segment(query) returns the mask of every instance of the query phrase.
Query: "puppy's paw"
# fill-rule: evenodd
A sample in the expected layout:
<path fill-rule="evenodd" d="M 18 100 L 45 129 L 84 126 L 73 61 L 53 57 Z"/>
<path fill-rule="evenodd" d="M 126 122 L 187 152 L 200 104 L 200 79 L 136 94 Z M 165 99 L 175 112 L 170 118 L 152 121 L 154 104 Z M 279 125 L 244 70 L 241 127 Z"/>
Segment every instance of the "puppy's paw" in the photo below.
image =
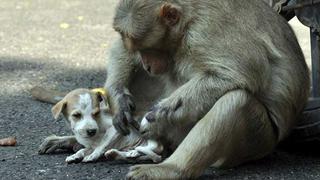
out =
<path fill-rule="evenodd" d="M 80 161 L 84 158 L 76 154 L 73 154 L 75 155 L 68 156 L 65 161 L 65 162 L 69 164 L 71 163 L 75 163 L 82 162 Z"/>
<path fill-rule="evenodd" d="M 82 161 L 82 162 L 86 163 L 93 162 L 97 161 L 101 156 L 101 154 L 97 153 L 93 153 L 89 155 L 84 157 Z"/>
<path fill-rule="evenodd" d="M 136 150 L 132 150 L 127 152 L 127 157 L 130 158 L 135 158 L 140 156 L 140 153 Z"/>

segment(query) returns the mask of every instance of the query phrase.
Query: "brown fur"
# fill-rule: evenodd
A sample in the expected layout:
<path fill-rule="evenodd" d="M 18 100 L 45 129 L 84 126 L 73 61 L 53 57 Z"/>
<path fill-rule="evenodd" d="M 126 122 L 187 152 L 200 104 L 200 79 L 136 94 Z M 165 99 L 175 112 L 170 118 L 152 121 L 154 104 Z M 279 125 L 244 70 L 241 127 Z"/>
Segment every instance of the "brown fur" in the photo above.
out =
<path fill-rule="evenodd" d="M 178 179 L 199 177 L 204 169 L 213 164 L 217 167 L 230 167 L 252 160 L 260 158 L 271 152 L 275 146 L 289 134 L 304 106 L 307 100 L 309 92 L 309 79 L 308 70 L 303 55 L 293 32 L 287 22 L 262 1 L 250 0 L 227 0 L 223 1 L 211 0 L 164 0 L 124 0 L 119 3 L 114 20 L 114 27 L 120 34 L 125 41 L 118 40 L 113 46 L 109 60 L 107 86 L 118 105 L 114 119 L 114 123 L 118 130 L 125 133 L 127 122 L 131 122 L 129 114 L 133 112 L 132 105 L 132 79 L 139 79 L 139 75 L 135 73 L 141 66 L 145 60 L 141 57 L 149 56 L 148 60 L 161 59 L 170 63 L 168 71 L 160 76 L 165 84 L 163 91 L 159 92 L 158 97 L 165 97 L 158 103 L 154 105 L 148 117 L 150 121 L 142 130 L 146 137 L 171 141 L 172 147 L 179 146 L 167 160 L 158 165 L 142 165 L 133 167 L 128 174 L 128 179 Z M 146 97 L 150 91 L 144 90 L 142 94 Z M 125 45 L 130 42 L 130 46 Z"/>

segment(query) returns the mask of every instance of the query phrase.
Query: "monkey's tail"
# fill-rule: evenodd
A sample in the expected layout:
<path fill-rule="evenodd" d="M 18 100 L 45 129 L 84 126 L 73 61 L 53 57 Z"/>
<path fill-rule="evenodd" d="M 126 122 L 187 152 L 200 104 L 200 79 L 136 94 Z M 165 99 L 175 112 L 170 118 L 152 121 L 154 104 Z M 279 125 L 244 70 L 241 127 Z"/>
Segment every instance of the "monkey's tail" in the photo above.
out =
<path fill-rule="evenodd" d="M 42 102 L 50 103 L 51 104 L 55 104 L 62 100 L 67 93 L 63 92 L 56 91 L 43 88 L 44 87 L 34 86 L 30 91 L 33 98 Z"/>

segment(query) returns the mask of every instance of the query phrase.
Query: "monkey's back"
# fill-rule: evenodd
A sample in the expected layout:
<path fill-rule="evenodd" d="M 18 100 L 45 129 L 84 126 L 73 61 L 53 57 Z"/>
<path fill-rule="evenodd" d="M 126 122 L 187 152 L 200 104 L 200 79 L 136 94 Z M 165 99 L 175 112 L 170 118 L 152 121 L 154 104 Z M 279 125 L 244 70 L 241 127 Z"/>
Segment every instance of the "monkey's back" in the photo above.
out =
<path fill-rule="evenodd" d="M 302 52 L 293 31 L 285 19 L 281 17 L 262 1 L 254 0 L 228 0 L 222 1 L 200 0 L 198 1 L 188 1 L 195 4 L 192 14 L 198 21 L 190 26 L 185 43 L 190 49 L 191 58 L 197 57 L 198 65 L 202 71 L 211 71 L 216 74 L 219 74 L 235 82 L 239 82 L 239 87 L 244 88 L 251 92 L 259 101 L 263 103 L 268 111 L 270 116 L 278 128 L 280 141 L 289 133 L 296 122 L 297 117 L 301 112 L 307 101 L 310 88 L 309 72 Z"/>

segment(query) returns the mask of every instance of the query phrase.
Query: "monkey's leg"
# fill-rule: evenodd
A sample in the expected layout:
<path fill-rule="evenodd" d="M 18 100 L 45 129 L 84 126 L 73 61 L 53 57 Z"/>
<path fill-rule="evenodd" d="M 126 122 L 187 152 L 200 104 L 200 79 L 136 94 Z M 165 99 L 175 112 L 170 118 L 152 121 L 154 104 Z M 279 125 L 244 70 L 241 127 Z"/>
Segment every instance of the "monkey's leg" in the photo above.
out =
<path fill-rule="evenodd" d="M 54 104 L 58 103 L 59 101 L 63 99 L 63 97 L 68 93 L 56 91 L 43 88 L 44 87 L 34 86 L 30 91 L 32 95 L 32 97 L 40 101 L 49 103 Z"/>
<path fill-rule="evenodd" d="M 203 171 L 212 164 L 216 167 L 232 167 L 247 161 L 260 158 L 271 152 L 277 143 L 276 133 L 269 118 L 266 110 L 263 105 L 259 103 L 256 99 L 245 91 L 241 90 L 235 90 L 227 93 L 218 100 L 213 107 L 194 127 L 172 155 L 162 163 L 154 165 L 141 165 L 133 166 L 127 176 L 130 179 L 175 179 L 192 178 L 200 176 Z"/>
<path fill-rule="evenodd" d="M 82 148 L 80 144 L 78 143 L 77 142 L 75 137 L 73 136 L 61 136 L 51 135 L 44 140 L 40 146 L 39 149 L 38 153 L 41 154 L 49 154 L 59 149 L 64 150 L 72 150 L 76 152 L 77 151 L 81 148 Z"/>

